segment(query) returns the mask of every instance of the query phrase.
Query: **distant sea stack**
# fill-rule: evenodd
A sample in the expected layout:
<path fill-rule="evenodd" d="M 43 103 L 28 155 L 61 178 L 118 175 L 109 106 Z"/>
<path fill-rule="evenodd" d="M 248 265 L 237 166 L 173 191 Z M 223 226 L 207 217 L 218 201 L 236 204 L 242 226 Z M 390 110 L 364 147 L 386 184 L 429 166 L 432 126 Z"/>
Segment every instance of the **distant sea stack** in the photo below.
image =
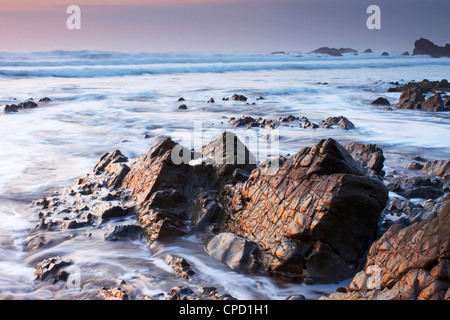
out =
<path fill-rule="evenodd" d="M 341 48 L 339 49 L 326 47 L 322 47 L 313 51 L 312 52 L 312 53 L 319 54 L 326 54 L 332 56 L 341 56 L 345 53 L 350 53 L 357 54 L 358 52 L 357 50 L 349 48 Z"/>
<path fill-rule="evenodd" d="M 445 46 L 441 47 L 435 44 L 429 40 L 422 38 L 416 41 L 415 42 L 415 47 L 413 53 L 413 55 L 429 55 L 436 58 L 441 57 L 450 57 L 450 44 L 446 44 Z"/>

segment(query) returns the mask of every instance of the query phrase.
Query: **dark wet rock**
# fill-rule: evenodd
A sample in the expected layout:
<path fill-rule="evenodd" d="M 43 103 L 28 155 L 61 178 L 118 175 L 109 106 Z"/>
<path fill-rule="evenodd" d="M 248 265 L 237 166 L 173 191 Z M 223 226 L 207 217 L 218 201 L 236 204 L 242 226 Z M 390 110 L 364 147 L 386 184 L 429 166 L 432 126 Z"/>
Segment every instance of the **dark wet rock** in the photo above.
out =
<path fill-rule="evenodd" d="M 253 272 L 258 270 L 261 264 L 260 258 L 261 254 L 257 244 L 249 240 L 232 233 L 220 233 L 210 240 L 206 248 L 207 252 L 216 259 L 227 265 L 232 269 L 238 272 Z"/>
<path fill-rule="evenodd" d="M 244 101 L 244 102 L 248 100 L 248 98 L 243 95 L 234 94 L 231 98 L 231 100 L 236 101 Z"/>
<path fill-rule="evenodd" d="M 19 105 L 14 104 L 10 105 L 6 105 L 3 111 L 3 114 L 14 113 L 19 111 L 23 109 L 30 109 L 37 108 L 38 106 L 35 102 L 31 100 L 28 100 L 23 102 L 18 104 Z"/>
<path fill-rule="evenodd" d="M 351 155 L 362 167 L 365 171 L 366 174 L 373 175 L 383 176 L 384 172 L 382 171 L 384 164 L 385 156 L 384 158 L 383 150 L 374 144 L 368 144 L 366 145 L 354 142 L 350 142 L 343 147 L 351 154 Z"/>
<path fill-rule="evenodd" d="M 380 97 L 375 100 L 371 102 L 371 104 L 376 105 L 384 105 L 389 106 L 390 104 L 389 100 L 385 99 L 387 98 Z"/>
<path fill-rule="evenodd" d="M 212 98 L 206 103 L 215 103 L 214 99 Z"/>
<path fill-rule="evenodd" d="M 181 96 L 178 100 L 178 102 L 183 102 L 186 100 L 182 97 Z"/>
<path fill-rule="evenodd" d="M 419 163 L 414 161 L 409 164 L 405 165 L 404 168 L 408 170 L 422 170 L 424 166 L 425 165 L 423 165 Z"/>
<path fill-rule="evenodd" d="M 176 275 L 182 278 L 184 278 L 190 281 L 195 274 L 195 272 L 192 268 L 191 264 L 185 259 L 184 258 L 172 255 L 168 255 L 165 259 L 165 261 L 174 271 Z"/>
<path fill-rule="evenodd" d="M 438 179 L 432 179 L 418 176 L 416 177 L 408 178 L 398 177 L 394 178 L 393 181 L 388 184 L 387 187 L 390 191 L 394 192 L 408 199 L 415 198 L 431 199 L 435 199 L 440 197 L 444 194 L 443 187 L 443 183 Z"/>
<path fill-rule="evenodd" d="M 261 96 L 257 98 L 255 99 L 257 100 L 265 100 L 265 98 Z"/>
<path fill-rule="evenodd" d="M 142 229 L 139 225 L 133 224 L 127 224 L 123 225 L 113 225 L 108 227 L 103 235 L 103 239 L 109 241 L 114 241 L 130 239 L 131 240 L 140 239 L 142 233 Z"/>
<path fill-rule="evenodd" d="M 286 52 L 282 51 L 278 51 L 270 53 L 273 55 L 277 55 L 281 54 L 282 55 L 286 54 Z"/>
<path fill-rule="evenodd" d="M 380 55 L 383 56 L 389 56 L 389 53 L 388 52 L 384 52 Z"/>
<path fill-rule="evenodd" d="M 429 162 L 428 162 L 423 166 L 422 170 L 427 173 L 433 176 L 437 176 L 442 177 L 445 181 L 449 181 L 450 179 L 450 159 L 446 160 L 437 160 Z"/>
<path fill-rule="evenodd" d="M 363 53 L 373 53 L 373 51 L 369 48 L 370 49 L 366 49 Z"/>
<path fill-rule="evenodd" d="M 44 97 L 40 99 L 39 98 L 39 102 L 48 102 L 53 100 L 48 97 Z"/>
<path fill-rule="evenodd" d="M 229 98 L 228 97 L 224 97 L 223 96 L 222 101 L 229 101 Z"/>
<path fill-rule="evenodd" d="M 319 123 L 320 128 L 321 127 L 328 128 L 334 127 L 333 126 L 337 125 L 347 130 L 355 129 L 355 125 L 349 120 L 345 117 L 341 116 L 338 117 L 330 117 L 323 121 Z"/>
<path fill-rule="evenodd" d="M 395 87 L 388 89 L 388 92 L 405 92 L 411 89 L 413 89 L 422 93 L 435 93 L 441 91 L 450 91 L 450 84 L 445 78 L 440 81 L 430 81 L 426 79 L 419 82 L 410 82 L 406 84 Z"/>
<path fill-rule="evenodd" d="M 184 104 L 183 104 L 179 106 L 178 109 L 183 110 L 184 110 L 188 109 L 186 105 Z"/>
<path fill-rule="evenodd" d="M 374 235 L 380 214 L 386 204 L 388 191 L 380 181 L 366 176 L 362 168 L 341 145 L 331 138 L 322 141 L 312 148 L 304 148 L 296 155 L 284 160 L 280 168 L 272 168 L 263 164 L 253 171 L 248 181 L 238 189 L 233 198 L 232 205 L 233 213 L 225 229 L 257 243 L 265 254 L 263 260 L 264 267 L 273 274 L 289 278 L 297 278 L 304 281 L 337 281 L 340 276 L 348 276 L 349 265 L 356 264 L 363 254 Z M 311 270 L 307 266 L 315 266 L 321 261 L 333 261 L 335 266 L 343 269 L 333 271 L 322 268 L 318 270 Z"/>
<path fill-rule="evenodd" d="M 247 127 L 245 128 L 257 127 L 265 129 L 274 129 L 278 127 L 279 126 L 279 122 L 277 121 L 264 119 L 260 117 L 260 118 L 256 119 L 252 117 L 247 116 L 243 116 L 243 117 L 237 119 L 233 117 L 229 121 L 230 124 L 237 127 Z"/>
<path fill-rule="evenodd" d="M 415 223 L 407 227 L 397 224 L 393 225 L 384 235 L 371 246 L 363 270 L 356 275 L 350 285 L 346 288 L 346 292 L 337 292 L 321 299 L 344 300 L 441 300 L 448 299 L 450 283 L 449 279 L 450 269 L 450 201 L 441 210 L 438 216 L 433 219 Z"/>
<path fill-rule="evenodd" d="M 428 55 L 436 58 L 441 57 L 450 57 L 450 44 L 446 44 L 445 46 L 441 47 L 435 44 L 429 40 L 422 38 L 418 39 L 420 40 L 415 41 L 413 55 Z"/>
<path fill-rule="evenodd" d="M 169 293 L 168 301 L 169 300 L 200 300 L 200 297 L 191 289 L 187 287 L 173 287 Z"/>
<path fill-rule="evenodd" d="M 286 298 L 286 300 L 306 300 L 305 296 L 300 294 L 295 294 L 297 295 L 292 295 Z"/>
<path fill-rule="evenodd" d="M 191 288 L 185 286 L 181 287 L 176 287 L 172 288 L 168 295 L 168 300 L 238 300 L 229 294 L 217 292 L 217 289 L 213 287 L 200 287 L 200 294 L 195 293 Z"/>
<path fill-rule="evenodd" d="M 54 283 L 60 280 L 66 280 L 68 273 L 63 269 L 73 264 L 73 262 L 69 259 L 64 259 L 60 256 L 56 256 L 51 258 L 46 259 L 39 263 L 35 267 L 35 278 L 42 281 L 46 280 L 50 280 Z"/>
<path fill-rule="evenodd" d="M 11 105 L 6 105 L 3 111 L 3 114 L 13 113 L 18 112 L 19 108 L 17 105 L 13 104 Z"/>
<path fill-rule="evenodd" d="M 29 100 L 18 104 L 18 108 L 23 109 L 27 109 L 36 108 L 39 106 L 33 101 Z"/>
<path fill-rule="evenodd" d="M 342 48 L 338 49 L 336 48 L 322 47 L 312 51 L 312 53 L 319 54 L 324 54 L 332 56 L 341 56 L 346 53 L 357 53 L 357 50 L 356 50 L 349 48 Z"/>
<path fill-rule="evenodd" d="M 107 287 L 101 287 L 97 292 L 98 295 L 105 300 L 129 300 L 130 298 L 125 290 L 124 290 L 120 287 L 113 288 Z"/>
<path fill-rule="evenodd" d="M 405 52 L 404 52 L 400 55 L 405 56 L 410 56 L 409 52 L 407 51 Z"/>
<path fill-rule="evenodd" d="M 355 127 L 353 123 L 349 120 L 343 116 L 337 117 L 331 117 L 327 119 L 322 121 L 318 124 L 311 122 L 308 118 L 304 117 L 298 117 L 290 115 L 286 117 L 281 117 L 277 120 L 272 120 L 261 118 L 261 117 L 257 119 L 249 116 L 243 116 L 240 118 L 231 117 L 229 121 L 230 124 L 237 127 L 242 127 L 251 128 L 256 127 L 266 129 L 274 129 L 280 126 L 280 124 L 292 123 L 297 122 L 300 127 L 304 128 L 315 129 L 320 127 L 330 129 L 334 126 L 340 126 L 347 130 L 354 129 Z"/>
<path fill-rule="evenodd" d="M 423 93 L 419 90 L 413 88 L 407 90 L 402 93 L 399 99 L 399 102 L 396 107 L 400 109 L 416 109 L 420 110 L 424 109 L 423 106 L 424 100 L 425 102 L 425 97 Z"/>
<path fill-rule="evenodd" d="M 449 109 L 444 107 L 444 103 L 443 101 L 440 93 L 436 93 L 436 94 L 430 97 L 423 102 L 423 108 L 426 110 L 436 112 L 445 111 Z"/>

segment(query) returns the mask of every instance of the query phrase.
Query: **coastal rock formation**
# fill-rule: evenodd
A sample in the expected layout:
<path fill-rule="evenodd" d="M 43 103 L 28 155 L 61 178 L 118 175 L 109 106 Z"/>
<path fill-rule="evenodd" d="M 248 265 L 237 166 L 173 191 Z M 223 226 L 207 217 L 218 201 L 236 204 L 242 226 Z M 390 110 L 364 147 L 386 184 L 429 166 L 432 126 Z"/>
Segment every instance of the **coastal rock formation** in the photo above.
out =
<path fill-rule="evenodd" d="M 350 48 L 342 48 L 338 49 L 336 48 L 322 47 L 312 51 L 312 53 L 319 54 L 324 54 L 332 56 L 337 56 L 335 57 L 341 56 L 346 53 L 351 53 L 356 54 L 357 52 L 358 51 Z"/>
<path fill-rule="evenodd" d="M 389 56 L 389 53 L 388 52 L 384 52 L 380 55 L 383 56 Z"/>
<path fill-rule="evenodd" d="M 3 111 L 3 114 L 14 113 L 24 109 L 30 109 L 37 108 L 38 106 L 34 101 L 28 100 L 27 101 L 17 104 L 19 105 L 14 104 L 10 105 L 6 105 Z"/>
<path fill-rule="evenodd" d="M 443 57 L 450 57 L 450 44 L 446 44 L 445 46 L 441 47 L 435 44 L 429 40 L 422 38 L 418 39 L 420 40 L 415 41 L 413 55 L 429 55 L 436 58 Z"/>
<path fill-rule="evenodd" d="M 397 104 L 397 108 L 402 109 L 414 109 L 430 111 L 434 112 L 447 111 L 448 107 L 444 106 L 444 103 L 440 93 L 437 93 L 427 99 L 425 99 L 424 91 L 419 88 L 410 88 L 402 93 L 399 99 L 399 103 Z"/>
<path fill-rule="evenodd" d="M 437 176 L 441 177 L 446 181 L 450 181 L 450 159 L 446 160 L 437 160 L 429 162 L 428 162 L 423 166 L 422 170 L 429 174 L 433 176 Z"/>
<path fill-rule="evenodd" d="M 349 120 L 345 117 L 341 116 L 337 117 L 330 117 L 325 120 L 321 121 L 319 124 L 320 127 L 329 128 L 333 127 L 333 126 L 337 125 L 341 127 L 346 130 L 348 130 L 355 129 L 355 125 Z"/>
<path fill-rule="evenodd" d="M 382 237 L 371 246 L 363 270 L 358 273 L 348 287 L 321 299 L 344 300 L 366 299 L 375 300 L 439 300 L 450 299 L 450 202 L 446 203 L 436 218 L 412 224 L 408 227 L 397 224 L 393 225 Z"/>
<path fill-rule="evenodd" d="M 159 138 L 147 153 L 131 162 L 119 151 L 104 154 L 91 173 L 77 180 L 76 184 L 38 202 L 40 222 L 35 230 L 75 230 L 86 227 L 105 228 L 104 240 L 119 240 L 144 235 L 149 242 L 199 232 L 210 237 L 206 250 L 212 256 L 239 272 L 265 271 L 277 276 L 312 283 L 335 283 L 348 278 L 354 274 L 361 259 L 376 235 L 379 218 L 388 200 L 388 191 L 380 180 L 366 174 L 371 170 L 376 174 L 381 174 L 383 158 L 382 151 L 373 145 L 348 144 L 345 148 L 332 139 L 323 140 L 312 148 L 305 148 L 289 158 L 279 157 L 279 168 L 264 160 L 257 168 L 255 158 L 234 134 L 225 133 L 196 152 L 183 147 L 166 137 Z M 185 263 L 177 257 L 171 256 L 167 261 L 180 275 L 189 279 L 193 274 Z M 33 249 L 51 243 L 52 238 L 42 239 L 40 233 L 25 242 L 25 246 Z M 106 223 L 115 218 L 113 226 Z M 138 223 L 129 218 L 135 215 Z M 233 148 L 228 148 L 230 142 Z"/>
<path fill-rule="evenodd" d="M 384 105 L 389 106 L 390 104 L 389 100 L 385 99 L 387 98 L 380 97 L 375 100 L 371 102 L 371 104 L 376 105 Z"/>
<path fill-rule="evenodd" d="M 417 176 L 417 177 L 408 178 L 398 177 L 394 178 L 387 186 L 389 190 L 398 194 L 408 199 L 415 198 L 431 199 L 435 199 L 440 197 L 444 195 L 443 184 L 441 180 L 435 178 L 433 179 L 421 177 Z"/>
<path fill-rule="evenodd" d="M 228 265 L 232 269 L 238 272 L 251 272 L 259 270 L 261 263 L 261 253 L 257 244 L 245 238 L 232 233 L 220 233 L 212 238 L 209 242 L 206 248 L 208 253 L 218 260 Z"/>
<path fill-rule="evenodd" d="M 232 203 L 232 214 L 225 229 L 256 242 L 265 253 L 263 260 L 266 269 L 274 274 L 289 278 L 297 278 L 308 283 L 317 282 L 337 282 L 349 277 L 353 270 L 348 265 L 355 265 L 362 256 L 374 235 L 380 214 L 387 202 L 387 190 L 379 180 L 365 176 L 362 168 L 341 145 L 331 138 L 322 141 L 312 148 L 304 148 L 296 155 L 286 159 L 280 159 L 281 167 L 277 169 L 261 164 L 251 175 L 247 182 L 235 192 Z"/>
<path fill-rule="evenodd" d="M 435 93 L 441 91 L 450 91 L 450 84 L 445 78 L 440 81 L 430 81 L 426 79 L 419 82 L 410 82 L 406 84 L 402 85 L 397 84 L 397 86 L 388 89 L 388 92 L 404 92 L 410 89 L 414 89 L 415 91 L 419 91 L 422 93 Z"/>
<path fill-rule="evenodd" d="M 366 174 L 373 175 L 383 176 L 384 175 L 383 171 L 382 171 L 385 159 L 382 149 L 378 147 L 374 144 L 368 144 L 366 145 L 354 142 L 351 142 L 343 146 L 351 155 L 362 167 L 365 171 Z"/>
<path fill-rule="evenodd" d="M 265 129 L 274 129 L 278 127 L 284 123 L 288 123 L 292 124 L 297 123 L 302 128 L 311 128 L 309 129 L 324 128 L 330 129 L 335 126 L 339 126 L 347 130 L 355 129 L 355 125 L 349 120 L 345 117 L 341 116 L 337 117 L 330 117 L 322 121 L 318 124 L 311 122 L 308 118 L 304 117 L 298 117 L 290 115 L 286 117 L 281 117 L 277 120 L 272 120 L 260 118 L 256 119 L 252 117 L 248 116 L 243 116 L 240 118 L 231 117 L 229 121 L 230 124 L 237 127 L 244 127 L 248 128 L 257 127 Z"/>

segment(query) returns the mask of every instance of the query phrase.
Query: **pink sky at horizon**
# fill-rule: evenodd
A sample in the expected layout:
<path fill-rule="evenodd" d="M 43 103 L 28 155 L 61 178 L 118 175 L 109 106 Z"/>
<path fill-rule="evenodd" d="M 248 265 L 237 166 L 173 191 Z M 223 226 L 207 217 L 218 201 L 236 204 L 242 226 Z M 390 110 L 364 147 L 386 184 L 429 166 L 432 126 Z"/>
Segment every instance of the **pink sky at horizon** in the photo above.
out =
<path fill-rule="evenodd" d="M 134 6 L 138 5 L 149 6 L 166 6 L 175 5 L 198 4 L 230 3 L 249 2 L 256 2 L 261 0 L 94 0 L 96 1 L 88 0 L 47 0 L 44 2 L 38 2 L 35 0 L 1 0 L 0 11 L 21 11 L 25 10 L 30 11 L 39 10 L 37 11 L 46 10 L 50 10 L 57 7 L 73 5 L 86 6 Z"/>
<path fill-rule="evenodd" d="M 376 51 L 400 50 L 411 51 L 415 40 L 424 37 L 442 46 L 449 42 L 450 21 L 447 16 L 450 9 L 450 0 L 287 0 L 96 0 L 47 0 L 40 2 L 33 0 L 0 0 L 0 51 L 19 52 L 58 50 L 94 50 L 171 52 L 176 51 L 293 51 L 312 50 L 321 46 L 338 47 L 351 47 L 361 51 L 370 48 Z M 382 11 L 382 30 L 368 30 L 366 24 L 368 4 L 380 4 Z M 79 5 L 81 9 L 81 30 L 68 30 L 66 23 L 68 16 L 65 9 L 71 5 Z"/>

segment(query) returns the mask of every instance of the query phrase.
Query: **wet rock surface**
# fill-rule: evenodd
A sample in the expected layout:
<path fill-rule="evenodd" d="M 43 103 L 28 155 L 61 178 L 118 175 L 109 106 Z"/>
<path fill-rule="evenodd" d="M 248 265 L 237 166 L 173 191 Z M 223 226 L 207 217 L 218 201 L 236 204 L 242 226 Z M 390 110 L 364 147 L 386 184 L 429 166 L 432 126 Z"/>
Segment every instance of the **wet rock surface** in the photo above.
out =
<path fill-rule="evenodd" d="M 271 129 L 275 129 L 284 124 L 288 124 L 291 126 L 295 125 L 304 128 L 314 129 L 319 128 L 325 128 L 330 129 L 336 126 L 339 126 L 346 130 L 355 129 L 355 125 L 349 120 L 345 117 L 341 116 L 337 117 L 330 117 L 322 121 L 318 124 L 311 122 L 308 118 L 304 117 L 299 117 L 291 115 L 285 117 L 281 117 L 276 120 L 272 120 L 260 118 L 257 119 L 249 116 L 242 116 L 241 118 L 237 118 L 233 117 L 228 121 L 232 126 L 239 127 L 251 128 L 255 127 L 262 128 L 267 130 Z"/>
<path fill-rule="evenodd" d="M 432 161 L 425 164 L 419 177 L 383 177 L 384 152 L 376 145 L 351 142 L 344 146 L 332 139 L 324 139 L 314 146 L 300 150 L 295 156 L 277 158 L 278 162 L 262 161 L 257 167 L 255 158 L 234 134 L 225 133 L 196 152 L 186 148 L 165 137 L 158 138 L 149 152 L 130 162 L 119 150 L 103 155 L 90 173 L 78 179 L 74 184 L 34 203 L 39 221 L 24 244 L 30 252 L 78 234 L 89 236 L 93 230 L 100 230 L 104 241 L 145 239 L 150 243 L 195 233 L 207 238 L 204 251 L 238 273 L 263 273 L 285 279 L 312 283 L 336 283 L 354 276 L 360 269 L 370 246 L 377 238 L 390 237 L 393 246 L 404 246 L 397 232 L 421 223 L 424 232 L 426 224 L 439 218 L 444 206 L 449 200 L 445 190 L 448 173 L 448 161 Z M 147 298 L 185 300 L 210 299 L 235 299 L 210 288 L 196 292 L 187 287 L 176 287 L 169 293 Z M 175 255 L 167 255 L 165 261 L 179 278 L 189 281 L 196 277 L 198 270 L 185 258 Z M 134 288 L 122 287 L 102 287 L 98 292 L 98 299 L 134 299 Z M 54 259 L 42 263 L 38 278 L 45 278 L 51 273 L 55 282 L 66 277 Z M 423 197 L 424 201 L 420 203 L 392 198 L 388 203 L 388 190 L 407 198 Z M 292 116 L 279 119 L 279 123 L 294 123 L 302 119 Z M 356 290 L 345 288 L 337 293 L 342 298 Z M 440 290 L 441 281 L 425 288 Z M 373 247 L 367 259 L 376 258 Z M 227 143 L 232 142 L 233 148 L 227 149 Z"/>
<path fill-rule="evenodd" d="M 349 265 L 356 264 L 374 235 L 378 219 L 387 201 L 387 190 L 379 180 L 364 176 L 364 171 L 345 149 L 332 139 L 322 141 L 312 148 L 305 148 L 293 157 L 283 160 L 280 168 L 274 170 L 263 165 L 253 171 L 249 180 L 236 191 L 232 204 L 233 213 L 227 225 L 226 230 L 245 237 L 259 244 L 265 253 L 263 260 L 265 268 L 274 274 L 286 277 L 297 278 L 307 282 L 338 282 L 351 274 L 351 269 Z M 335 270 L 316 270 L 310 267 L 319 264 L 317 260 L 334 261 Z"/>
<path fill-rule="evenodd" d="M 398 224 L 394 225 L 377 241 L 372 245 L 367 257 L 363 270 L 356 275 L 350 285 L 341 292 L 334 293 L 321 299 L 346 299 L 350 300 L 359 299 L 382 300 L 440 300 L 449 299 L 450 284 L 449 280 L 450 268 L 450 201 L 441 210 L 438 216 L 433 219 L 415 223 L 407 227 Z"/>

